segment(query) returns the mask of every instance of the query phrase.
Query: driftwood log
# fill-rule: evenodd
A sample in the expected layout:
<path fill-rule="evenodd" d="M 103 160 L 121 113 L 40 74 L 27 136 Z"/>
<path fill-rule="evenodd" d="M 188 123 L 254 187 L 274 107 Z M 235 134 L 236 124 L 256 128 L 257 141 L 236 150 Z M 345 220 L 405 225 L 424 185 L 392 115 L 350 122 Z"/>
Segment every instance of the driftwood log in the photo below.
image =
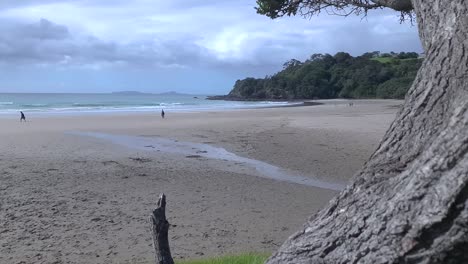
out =
<path fill-rule="evenodd" d="M 169 242 L 168 237 L 169 223 L 166 218 L 165 210 L 166 206 L 166 196 L 163 194 L 161 194 L 158 201 L 157 206 L 153 211 L 150 217 L 151 230 L 153 239 L 153 245 L 155 250 L 155 254 L 156 264 L 174 264 L 174 262 L 170 252 Z"/>

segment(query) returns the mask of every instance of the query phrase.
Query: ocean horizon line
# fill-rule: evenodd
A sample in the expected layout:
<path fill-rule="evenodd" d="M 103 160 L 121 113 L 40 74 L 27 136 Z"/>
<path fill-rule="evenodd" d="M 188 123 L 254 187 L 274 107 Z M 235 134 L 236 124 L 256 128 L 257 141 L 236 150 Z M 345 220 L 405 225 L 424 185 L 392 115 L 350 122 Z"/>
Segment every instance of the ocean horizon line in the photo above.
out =
<path fill-rule="evenodd" d="M 172 91 L 162 92 L 151 92 L 129 91 L 122 91 L 100 92 L 43 92 L 39 91 L 31 92 L 13 92 L 7 91 L 5 92 L 0 92 L 0 95 L 5 94 L 86 94 L 93 95 L 114 94 L 129 95 L 133 94 L 138 95 L 142 95 L 146 94 L 153 95 L 179 95 L 200 96 L 214 96 L 219 94 L 203 93 L 189 93 Z"/>

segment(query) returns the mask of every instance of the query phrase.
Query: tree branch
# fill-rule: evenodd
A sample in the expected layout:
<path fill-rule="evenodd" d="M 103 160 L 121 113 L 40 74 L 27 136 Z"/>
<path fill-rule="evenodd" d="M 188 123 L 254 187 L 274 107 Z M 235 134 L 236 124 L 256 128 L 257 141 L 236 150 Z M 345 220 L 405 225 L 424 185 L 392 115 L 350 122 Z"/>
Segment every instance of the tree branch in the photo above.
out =
<path fill-rule="evenodd" d="M 273 19 L 284 16 L 292 16 L 298 14 L 307 17 L 318 14 L 325 9 L 329 13 L 346 16 L 352 14 L 360 15 L 362 14 L 366 15 L 369 10 L 387 7 L 401 12 L 403 18 L 410 14 L 410 18 L 413 8 L 410 0 L 257 0 L 257 13 L 265 15 Z"/>
<path fill-rule="evenodd" d="M 384 7 L 387 7 L 396 10 L 396 11 L 409 12 L 413 10 L 413 6 L 410 0 L 370 0 L 377 5 Z"/>

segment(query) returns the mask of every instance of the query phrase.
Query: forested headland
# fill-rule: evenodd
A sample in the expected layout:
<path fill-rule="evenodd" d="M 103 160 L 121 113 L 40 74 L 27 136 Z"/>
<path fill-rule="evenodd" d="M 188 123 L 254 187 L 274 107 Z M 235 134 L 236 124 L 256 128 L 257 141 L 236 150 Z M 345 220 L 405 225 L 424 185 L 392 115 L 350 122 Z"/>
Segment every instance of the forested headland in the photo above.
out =
<path fill-rule="evenodd" d="M 329 54 L 314 54 L 304 62 L 293 59 L 284 63 L 282 70 L 274 75 L 263 78 L 246 78 L 242 80 L 237 80 L 231 92 L 225 96 L 215 96 L 208 99 L 243 100 L 262 100 L 266 99 L 273 100 L 315 99 L 350 98 L 363 98 L 402 99 L 411 85 L 421 64 L 422 60 L 417 52 L 383 53 L 377 51 L 365 53 L 360 56 L 354 57 L 344 52 L 338 52 L 333 56 Z"/>

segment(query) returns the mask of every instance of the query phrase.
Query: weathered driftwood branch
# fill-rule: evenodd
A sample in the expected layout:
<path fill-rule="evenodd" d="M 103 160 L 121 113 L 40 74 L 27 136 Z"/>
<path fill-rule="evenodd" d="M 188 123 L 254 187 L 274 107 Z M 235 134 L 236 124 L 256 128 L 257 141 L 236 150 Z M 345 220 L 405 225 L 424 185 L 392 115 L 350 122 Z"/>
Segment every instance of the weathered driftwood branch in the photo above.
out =
<path fill-rule="evenodd" d="M 166 202 L 166 196 L 162 193 L 159 198 L 157 206 L 150 217 L 151 228 L 153 239 L 153 245 L 155 250 L 156 264 L 174 264 L 170 251 L 168 236 L 169 223 L 166 218 L 165 212 Z"/>

